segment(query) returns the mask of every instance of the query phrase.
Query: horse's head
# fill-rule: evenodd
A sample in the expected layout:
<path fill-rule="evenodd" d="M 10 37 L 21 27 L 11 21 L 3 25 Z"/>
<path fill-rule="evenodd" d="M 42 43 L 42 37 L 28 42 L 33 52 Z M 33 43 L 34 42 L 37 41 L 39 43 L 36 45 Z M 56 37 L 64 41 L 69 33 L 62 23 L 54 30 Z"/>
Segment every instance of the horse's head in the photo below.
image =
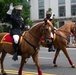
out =
<path fill-rule="evenodd" d="M 76 23 L 74 22 L 72 26 L 72 32 L 76 39 Z"/>
<path fill-rule="evenodd" d="M 41 22 L 40 22 L 35 25 L 34 25 L 28 30 L 26 36 L 24 32 L 23 34 L 24 39 L 25 37 L 29 37 L 28 38 L 30 41 L 31 42 L 36 45 L 39 44 L 40 41 L 42 36 L 44 36 L 44 41 L 49 43 L 50 41 L 51 43 L 51 33 L 53 25 L 52 24 L 49 20 L 45 20 Z M 30 38 L 31 38 L 31 39 L 30 40 Z"/>
<path fill-rule="evenodd" d="M 42 34 L 44 37 L 44 41 L 47 43 L 51 43 L 51 32 L 53 27 L 52 23 L 48 20 L 44 20 L 45 22 L 43 25 L 42 30 Z"/>

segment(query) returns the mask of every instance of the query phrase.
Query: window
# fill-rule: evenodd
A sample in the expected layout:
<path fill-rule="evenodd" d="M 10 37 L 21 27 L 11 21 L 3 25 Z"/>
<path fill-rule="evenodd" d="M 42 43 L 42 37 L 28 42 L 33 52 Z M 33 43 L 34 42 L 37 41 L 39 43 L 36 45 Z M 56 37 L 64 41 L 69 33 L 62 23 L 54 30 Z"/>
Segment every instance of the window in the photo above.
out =
<path fill-rule="evenodd" d="M 44 2 L 43 1 L 39 1 L 38 5 L 39 3 L 39 6 L 40 10 L 42 8 L 44 8 Z"/>
<path fill-rule="evenodd" d="M 40 19 L 44 18 L 44 9 L 39 9 L 39 19 Z"/>
<path fill-rule="evenodd" d="M 38 0 L 38 5 L 39 15 L 39 19 L 43 19 L 44 17 L 44 0 Z"/>
<path fill-rule="evenodd" d="M 64 25 L 64 21 L 60 22 L 59 23 L 59 27 L 63 26 Z"/>
<path fill-rule="evenodd" d="M 71 5 L 71 14 L 72 16 L 76 15 L 76 5 Z"/>
<path fill-rule="evenodd" d="M 71 0 L 71 3 L 76 3 L 76 0 Z"/>
<path fill-rule="evenodd" d="M 65 4 L 65 0 L 58 0 L 58 4 Z"/>
<path fill-rule="evenodd" d="M 65 16 L 65 6 L 59 6 L 59 17 L 61 17 Z"/>

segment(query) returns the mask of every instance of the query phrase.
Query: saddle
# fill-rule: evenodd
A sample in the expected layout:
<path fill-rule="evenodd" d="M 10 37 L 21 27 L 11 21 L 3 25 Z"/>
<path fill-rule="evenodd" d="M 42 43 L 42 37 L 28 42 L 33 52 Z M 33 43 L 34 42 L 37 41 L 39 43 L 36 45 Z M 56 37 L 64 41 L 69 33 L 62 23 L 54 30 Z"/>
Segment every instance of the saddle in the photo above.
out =
<path fill-rule="evenodd" d="M 13 44 L 13 37 L 9 34 L 11 33 L 8 33 L 4 35 L 0 43 L 9 44 Z M 20 50 L 17 51 L 18 55 L 21 55 L 21 51 L 20 47 L 17 48 Z M 19 41 L 19 46 L 21 44 L 22 40 L 22 36 L 20 36 Z"/>
<path fill-rule="evenodd" d="M 4 35 L 0 43 L 12 44 L 13 42 L 13 37 L 9 34 L 11 33 L 6 33 L 8 34 Z M 19 44 L 21 44 L 22 40 L 22 36 L 20 36 L 19 40 Z"/>

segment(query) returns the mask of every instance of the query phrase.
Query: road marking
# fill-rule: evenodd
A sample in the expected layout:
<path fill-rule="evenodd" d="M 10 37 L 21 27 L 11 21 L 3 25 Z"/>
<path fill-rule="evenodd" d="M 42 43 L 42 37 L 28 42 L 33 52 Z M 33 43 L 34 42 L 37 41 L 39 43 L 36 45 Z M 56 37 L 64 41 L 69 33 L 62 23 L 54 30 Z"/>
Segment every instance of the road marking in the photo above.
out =
<path fill-rule="evenodd" d="M 38 73 L 34 72 L 30 72 L 22 71 L 22 75 L 26 75 L 24 74 L 29 75 L 38 75 Z M 11 74 L 18 74 L 18 71 L 14 70 L 6 70 L 5 69 L 6 73 Z M 51 74 L 43 73 L 43 75 L 57 75 L 55 74 Z M 0 71 L 1 71 L 1 70 L 0 69 Z"/>

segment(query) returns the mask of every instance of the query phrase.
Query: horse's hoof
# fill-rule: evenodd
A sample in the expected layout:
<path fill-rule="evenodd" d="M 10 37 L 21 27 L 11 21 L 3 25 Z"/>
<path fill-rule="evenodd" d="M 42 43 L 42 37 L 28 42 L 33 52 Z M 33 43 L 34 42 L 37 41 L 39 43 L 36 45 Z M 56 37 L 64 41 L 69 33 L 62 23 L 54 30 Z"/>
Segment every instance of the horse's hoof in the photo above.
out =
<path fill-rule="evenodd" d="M 4 75 L 8 75 L 5 73 L 1 74 Z"/>
<path fill-rule="evenodd" d="M 73 63 L 72 68 L 76 68 L 75 63 L 74 65 Z"/>
<path fill-rule="evenodd" d="M 57 64 L 54 64 L 54 67 L 57 67 Z"/>
<path fill-rule="evenodd" d="M 8 74 L 4 71 L 1 71 L 2 75 L 6 75 Z"/>

